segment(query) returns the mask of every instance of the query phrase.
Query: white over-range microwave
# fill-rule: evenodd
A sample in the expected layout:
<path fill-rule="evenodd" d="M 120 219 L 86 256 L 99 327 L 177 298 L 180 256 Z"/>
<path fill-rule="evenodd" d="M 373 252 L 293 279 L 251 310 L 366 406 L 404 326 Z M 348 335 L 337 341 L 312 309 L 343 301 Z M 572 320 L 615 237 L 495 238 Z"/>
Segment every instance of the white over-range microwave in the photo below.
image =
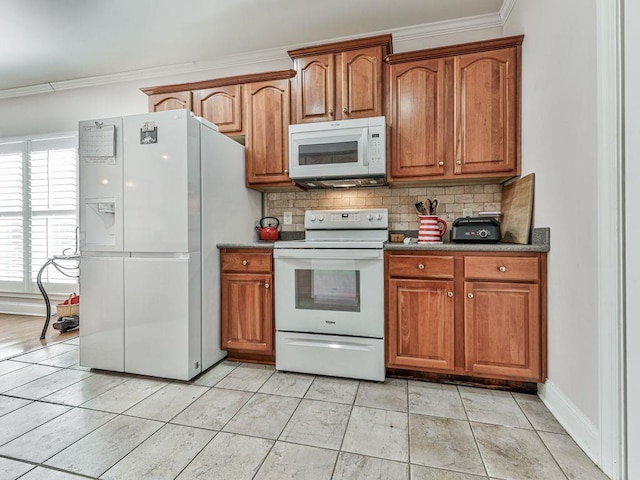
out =
<path fill-rule="evenodd" d="M 289 129 L 290 166 L 289 177 L 300 185 L 309 188 L 321 188 L 363 186 L 378 186 L 386 184 L 386 125 L 385 116 L 365 118 L 291 125 Z"/>

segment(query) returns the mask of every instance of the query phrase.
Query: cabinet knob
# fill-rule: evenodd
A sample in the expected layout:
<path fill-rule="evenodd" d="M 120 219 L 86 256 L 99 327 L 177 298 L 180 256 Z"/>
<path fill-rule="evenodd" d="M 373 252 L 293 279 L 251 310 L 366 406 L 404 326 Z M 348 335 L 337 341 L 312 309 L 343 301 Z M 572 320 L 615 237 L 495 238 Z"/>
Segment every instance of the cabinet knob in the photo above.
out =
<path fill-rule="evenodd" d="M 247 266 L 249 262 L 247 260 L 243 260 L 242 263 L 242 265 L 246 266 L 246 264 Z"/>
<path fill-rule="evenodd" d="M 440 166 L 444 166 L 444 161 L 441 161 L 437 164 Z"/>
<path fill-rule="evenodd" d="M 329 109 L 328 111 L 329 115 L 333 116 L 334 112 L 333 109 Z"/>
<path fill-rule="evenodd" d="M 453 297 L 454 293 L 451 291 L 450 291 L 447 293 L 448 297 Z"/>
<path fill-rule="evenodd" d="M 457 160 L 456 163 L 457 165 L 461 165 L 462 163 L 462 161 L 461 160 Z"/>
<path fill-rule="evenodd" d="M 267 289 L 270 288 L 270 284 L 269 283 L 265 283 L 264 287 Z"/>
<path fill-rule="evenodd" d="M 499 269 L 500 272 L 506 272 L 507 270 L 508 269 L 504 266 L 500 266 Z"/>
<path fill-rule="evenodd" d="M 284 172 L 286 174 L 290 173 L 289 172 L 288 169 L 285 169 Z"/>
<path fill-rule="evenodd" d="M 422 270 L 425 268 L 424 264 L 419 264 L 418 267 L 421 271 Z"/>
<path fill-rule="evenodd" d="M 342 111 L 345 115 L 346 114 L 348 113 L 348 109 L 347 108 L 343 108 Z"/>
<path fill-rule="evenodd" d="M 469 292 L 468 294 L 468 298 L 473 299 L 471 298 L 475 298 L 474 297 L 473 293 Z"/>

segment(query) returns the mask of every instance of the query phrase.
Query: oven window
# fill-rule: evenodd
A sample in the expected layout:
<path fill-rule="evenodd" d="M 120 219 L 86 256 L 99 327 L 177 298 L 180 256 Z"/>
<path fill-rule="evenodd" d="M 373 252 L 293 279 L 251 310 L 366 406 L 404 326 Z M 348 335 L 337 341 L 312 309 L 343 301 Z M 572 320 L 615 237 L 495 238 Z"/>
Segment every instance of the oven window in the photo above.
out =
<path fill-rule="evenodd" d="M 342 142 L 306 145 L 300 145 L 298 151 L 299 165 L 304 166 L 330 164 L 358 163 L 357 141 L 349 141 L 347 142 Z"/>
<path fill-rule="evenodd" d="M 296 309 L 325 310 L 355 312 L 360 312 L 360 272 L 356 270 L 301 270 L 295 269 L 295 303 Z"/>

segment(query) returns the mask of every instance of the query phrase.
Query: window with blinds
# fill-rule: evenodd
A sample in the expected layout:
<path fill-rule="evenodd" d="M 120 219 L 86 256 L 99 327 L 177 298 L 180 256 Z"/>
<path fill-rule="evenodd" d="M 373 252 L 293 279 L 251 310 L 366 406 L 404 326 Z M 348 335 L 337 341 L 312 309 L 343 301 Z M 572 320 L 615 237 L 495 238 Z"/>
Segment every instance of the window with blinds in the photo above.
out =
<path fill-rule="evenodd" d="M 76 136 L 70 135 L 54 138 L 42 138 L 0 143 L 0 290 L 8 292 L 22 292 L 27 293 L 38 291 L 35 282 L 39 269 L 51 256 L 63 254 L 66 249 L 73 253 L 76 247 L 77 203 L 77 173 Z M 77 279 L 68 277 L 52 266 L 45 270 L 42 279 L 48 284 L 47 289 L 55 293 L 57 285 L 75 283 Z"/>

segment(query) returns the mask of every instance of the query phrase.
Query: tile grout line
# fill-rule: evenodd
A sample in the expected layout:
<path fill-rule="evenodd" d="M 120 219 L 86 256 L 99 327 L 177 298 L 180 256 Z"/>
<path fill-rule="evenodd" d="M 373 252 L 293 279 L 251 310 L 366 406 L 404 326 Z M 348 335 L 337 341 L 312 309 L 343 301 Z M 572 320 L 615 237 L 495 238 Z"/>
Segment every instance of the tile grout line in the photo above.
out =
<path fill-rule="evenodd" d="M 535 427 L 522 407 L 515 397 L 513 395 L 510 391 L 511 396 L 518 406 L 520 410 L 525 416 L 531 425 L 533 430 L 540 441 L 544 447 L 544 448 L 550 455 L 554 462 L 558 467 L 563 476 L 568 479 L 568 475 L 559 463 L 540 435 L 538 430 Z"/>
<path fill-rule="evenodd" d="M 487 465 L 481 450 L 474 430 L 471 424 L 471 420 L 470 420 L 466 405 L 460 391 L 459 386 L 456 386 L 456 389 L 460 398 L 467 421 L 468 426 L 472 434 L 476 448 L 482 463 L 486 478 L 490 478 L 488 471 Z"/>
<path fill-rule="evenodd" d="M 342 437 L 332 472 L 330 478 L 333 479 L 340 456 L 341 453 L 350 453 L 343 450 L 344 441 L 350 424 L 351 423 L 352 415 L 357 398 L 360 387 L 362 383 L 359 381 L 351 403 L 350 404 L 349 416 Z"/>

